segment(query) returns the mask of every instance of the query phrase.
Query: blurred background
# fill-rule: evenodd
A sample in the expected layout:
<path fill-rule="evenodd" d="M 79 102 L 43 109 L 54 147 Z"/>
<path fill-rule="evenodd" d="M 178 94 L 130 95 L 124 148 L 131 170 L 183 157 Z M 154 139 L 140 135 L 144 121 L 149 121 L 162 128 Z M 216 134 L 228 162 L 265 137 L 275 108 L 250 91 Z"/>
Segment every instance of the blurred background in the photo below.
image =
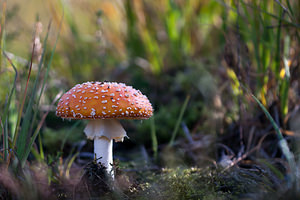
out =
<path fill-rule="evenodd" d="M 87 141 L 83 131 L 86 121 L 64 121 L 55 116 L 56 103 L 52 101 L 60 94 L 66 92 L 76 84 L 88 81 L 107 81 L 122 82 L 142 91 L 149 99 L 154 108 L 154 115 L 150 120 L 138 121 L 126 120 L 122 121 L 129 138 L 122 143 L 115 144 L 114 155 L 122 167 L 136 168 L 148 166 L 153 167 L 204 166 L 221 164 L 227 167 L 238 163 L 248 167 L 264 158 L 273 165 L 273 158 L 283 159 L 272 126 L 251 95 L 255 95 L 267 109 L 291 146 L 294 152 L 298 152 L 297 143 L 300 134 L 299 87 L 299 37 L 300 5 L 299 1 L 279 1 L 179 0 L 150 1 L 146 0 L 103 0 L 99 1 L 87 0 L 62 1 L 58 0 L 12 0 L 0 2 L 2 12 L 1 37 L 1 47 L 15 65 L 18 75 L 14 86 L 14 70 L 5 55 L 1 55 L 0 82 L 0 108 L 6 111 L 10 88 L 15 88 L 6 117 L 6 131 L 11 138 L 15 137 L 17 124 L 21 125 L 20 129 L 21 133 L 27 120 L 31 123 L 24 133 L 28 141 L 37 131 L 37 138 L 28 160 L 45 160 L 44 153 L 52 159 L 67 158 L 79 151 L 76 163 L 85 163 L 81 159 L 93 160 L 93 142 Z M 32 105 L 28 110 L 33 113 L 29 118 L 25 118 L 25 106 Z M 28 77 L 31 58 L 33 62 L 30 79 Z M 19 111 L 24 98 L 24 111 Z M 28 91 L 24 93 L 28 81 Z M 30 105 L 30 95 L 34 96 Z M 36 48 L 32 52 L 33 42 Z"/>

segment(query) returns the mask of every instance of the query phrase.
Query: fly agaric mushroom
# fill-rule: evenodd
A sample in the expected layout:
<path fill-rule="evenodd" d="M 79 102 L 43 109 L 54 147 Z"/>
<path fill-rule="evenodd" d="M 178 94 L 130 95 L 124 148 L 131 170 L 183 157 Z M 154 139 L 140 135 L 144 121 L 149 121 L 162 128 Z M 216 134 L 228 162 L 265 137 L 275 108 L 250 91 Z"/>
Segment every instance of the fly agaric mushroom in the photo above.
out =
<path fill-rule="evenodd" d="M 71 89 L 62 96 L 57 106 L 56 115 L 62 118 L 73 119 L 88 119 L 89 121 L 84 131 L 88 139 L 94 140 L 94 151 L 97 160 L 103 164 L 106 168 L 108 173 L 113 175 L 112 168 L 113 160 L 112 153 L 113 139 L 117 142 L 123 141 L 124 137 L 127 137 L 126 132 L 123 128 L 118 119 L 147 119 L 151 117 L 153 112 L 152 106 L 147 97 L 138 90 L 135 89 L 122 83 L 108 82 L 87 82 L 82 84 L 78 84 Z"/>

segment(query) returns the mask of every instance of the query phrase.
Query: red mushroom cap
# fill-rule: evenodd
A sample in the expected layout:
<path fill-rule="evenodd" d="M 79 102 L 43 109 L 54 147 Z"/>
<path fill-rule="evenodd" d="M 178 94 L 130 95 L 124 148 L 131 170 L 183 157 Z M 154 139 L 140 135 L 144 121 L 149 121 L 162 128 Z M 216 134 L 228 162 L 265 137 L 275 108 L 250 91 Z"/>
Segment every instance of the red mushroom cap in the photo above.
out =
<path fill-rule="evenodd" d="M 82 84 L 78 84 L 71 89 L 62 96 L 57 106 L 56 115 L 63 118 L 78 119 L 107 119 L 111 118 L 120 119 L 147 119 L 151 117 L 153 113 L 153 108 L 147 97 L 138 90 L 135 89 L 122 83 L 108 82 L 87 82 Z"/>

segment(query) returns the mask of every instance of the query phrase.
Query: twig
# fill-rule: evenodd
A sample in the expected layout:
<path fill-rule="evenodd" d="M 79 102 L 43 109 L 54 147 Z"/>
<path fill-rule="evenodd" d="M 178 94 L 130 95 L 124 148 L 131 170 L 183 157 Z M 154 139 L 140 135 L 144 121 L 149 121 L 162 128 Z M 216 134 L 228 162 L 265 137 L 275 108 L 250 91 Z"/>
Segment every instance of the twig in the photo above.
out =
<path fill-rule="evenodd" d="M 258 145 L 256 146 L 249 151 L 245 153 L 241 156 L 236 159 L 228 166 L 224 169 L 223 170 L 222 172 L 224 172 L 228 170 L 230 168 L 234 166 L 238 163 L 243 160 L 248 156 L 258 149 L 259 147 Z"/>

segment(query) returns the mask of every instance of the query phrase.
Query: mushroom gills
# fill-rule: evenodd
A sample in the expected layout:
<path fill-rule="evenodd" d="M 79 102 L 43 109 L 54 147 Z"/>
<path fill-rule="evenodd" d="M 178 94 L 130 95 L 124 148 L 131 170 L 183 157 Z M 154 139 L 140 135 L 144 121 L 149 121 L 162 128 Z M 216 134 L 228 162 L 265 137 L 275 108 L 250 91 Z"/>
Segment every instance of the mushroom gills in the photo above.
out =
<path fill-rule="evenodd" d="M 127 137 L 126 132 L 119 121 L 120 120 L 112 119 L 104 119 L 98 120 L 100 119 L 96 120 L 90 120 L 84 130 L 85 133 L 88 138 L 89 139 L 93 140 L 97 139 L 101 137 L 105 137 L 109 140 L 115 139 L 114 140 L 117 142 L 123 141 L 124 137 Z"/>

